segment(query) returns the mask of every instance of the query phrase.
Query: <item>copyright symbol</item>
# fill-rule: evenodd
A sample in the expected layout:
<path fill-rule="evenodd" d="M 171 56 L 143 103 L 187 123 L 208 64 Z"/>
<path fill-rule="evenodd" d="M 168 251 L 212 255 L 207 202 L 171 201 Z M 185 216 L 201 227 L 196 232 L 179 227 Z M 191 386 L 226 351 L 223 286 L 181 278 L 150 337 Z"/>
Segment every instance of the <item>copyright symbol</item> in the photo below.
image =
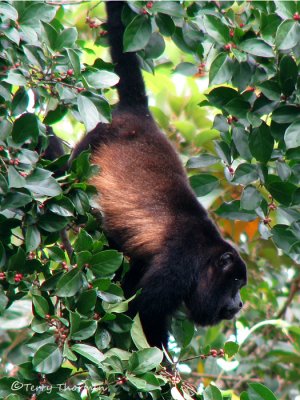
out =
<path fill-rule="evenodd" d="M 18 381 L 14 381 L 11 386 L 11 388 L 14 392 L 15 391 L 19 390 L 23 388 L 23 383 Z"/>

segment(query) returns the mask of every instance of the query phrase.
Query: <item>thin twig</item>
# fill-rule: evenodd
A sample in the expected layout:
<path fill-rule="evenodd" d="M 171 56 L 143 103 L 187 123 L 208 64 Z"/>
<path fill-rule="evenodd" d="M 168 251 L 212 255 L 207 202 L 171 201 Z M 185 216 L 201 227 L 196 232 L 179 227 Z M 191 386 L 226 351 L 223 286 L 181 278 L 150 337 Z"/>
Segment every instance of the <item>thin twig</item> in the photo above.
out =
<path fill-rule="evenodd" d="M 73 252 L 73 248 L 70 242 L 68 237 L 67 230 L 65 229 L 63 229 L 60 234 L 62 243 L 63 243 L 65 250 L 66 250 L 70 260 L 72 260 L 71 259 Z"/>
<path fill-rule="evenodd" d="M 279 311 L 275 317 L 275 319 L 280 319 L 285 313 L 287 309 L 292 302 L 295 296 L 300 289 L 300 276 L 296 278 L 291 282 L 291 284 L 290 293 L 282 307 Z"/>
<path fill-rule="evenodd" d="M 187 375 L 196 377 L 201 378 L 213 378 L 217 379 L 219 378 L 219 374 L 210 374 L 193 372 L 189 374 L 189 372 Z M 223 380 L 227 380 L 240 382 L 240 381 L 244 380 L 244 377 L 240 376 L 232 376 L 224 375 L 220 378 Z M 247 380 L 251 382 L 262 382 L 265 380 L 258 378 L 253 378 L 247 377 Z M 184 375 L 186 374 L 182 373 L 180 374 Z"/>

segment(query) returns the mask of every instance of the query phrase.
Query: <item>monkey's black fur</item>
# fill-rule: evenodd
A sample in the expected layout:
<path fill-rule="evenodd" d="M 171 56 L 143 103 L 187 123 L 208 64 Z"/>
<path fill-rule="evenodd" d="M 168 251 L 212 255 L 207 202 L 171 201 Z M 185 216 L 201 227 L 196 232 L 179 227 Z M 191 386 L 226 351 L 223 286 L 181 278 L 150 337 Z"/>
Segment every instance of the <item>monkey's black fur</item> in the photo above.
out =
<path fill-rule="evenodd" d="M 100 166 L 100 173 L 92 181 L 99 191 L 99 203 L 104 215 L 104 221 L 106 232 L 124 253 L 130 257 L 131 267 L 123 283 L 124 293 L 129 297 L 138 289 L 142 289 L 141 294 L 131 303 L 129 312 L 132 316 L 139 312 L 142 324 L 149 343 L 158 347 L 167 346 L 169 319 L 176 309 L 184 302 L 188 308 L 191 318 L 200 325 L 210 325 L 233 317 L 242 306 L 238 290 L 246 284 L 247 276 L 245 264 L 235 249 L 224 240 L 204 209 L 199 203 L 189 185 L 185 172 L 173 147 L 159 130 L 149 112 L 144 84 L 136 53 L 123 53 L 123 38 L 124 28 L 121 18 L 124 2 L 110 1 L 106 3 L 108 18 L 108 33 L 113 64 L 120 80 L 117 86 L 120 101 L 113 115 L 112 124 L 101 123 L 80 142 L 75 149 L 73 157 L 90 146 L 93 151 L 92 161 Z"/>

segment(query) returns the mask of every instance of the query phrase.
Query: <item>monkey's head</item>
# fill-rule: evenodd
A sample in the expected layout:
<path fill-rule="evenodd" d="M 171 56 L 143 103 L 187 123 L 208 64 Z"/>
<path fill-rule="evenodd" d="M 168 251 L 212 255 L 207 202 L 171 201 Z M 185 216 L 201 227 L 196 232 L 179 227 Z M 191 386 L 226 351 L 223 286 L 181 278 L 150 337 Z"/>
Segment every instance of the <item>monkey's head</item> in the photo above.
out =
<path fill-rule="evenodd" d="M 189 295 L 185 300 L 186 305 L 194 322 L 203 326 L 209 325 L 213 325 L 224 319 L 232 319 L 236 313 L 240 311 L 243 305 L 240 295 L 240 289 L 247 284 L 247 274 L 246 265 L 237 252 L 229 243 L 222 241 L 221 245 L 210 249 L 210 251 L 205 250 L 207 255 L 205 258 L 201 257 L 200 265 L 198 264 L 193 287 Z"/>

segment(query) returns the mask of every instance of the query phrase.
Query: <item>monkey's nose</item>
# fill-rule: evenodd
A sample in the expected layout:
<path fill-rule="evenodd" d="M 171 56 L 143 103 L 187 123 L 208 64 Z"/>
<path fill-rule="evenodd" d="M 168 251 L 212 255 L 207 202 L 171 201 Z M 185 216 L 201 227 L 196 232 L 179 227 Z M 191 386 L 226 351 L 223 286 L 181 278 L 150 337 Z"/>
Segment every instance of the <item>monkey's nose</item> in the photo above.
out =
<path fill-rule="evenodd" d="M 239 303 L 239 308 L 241 309 L 243 306 L 243 302 L 241 300 Z"/>

